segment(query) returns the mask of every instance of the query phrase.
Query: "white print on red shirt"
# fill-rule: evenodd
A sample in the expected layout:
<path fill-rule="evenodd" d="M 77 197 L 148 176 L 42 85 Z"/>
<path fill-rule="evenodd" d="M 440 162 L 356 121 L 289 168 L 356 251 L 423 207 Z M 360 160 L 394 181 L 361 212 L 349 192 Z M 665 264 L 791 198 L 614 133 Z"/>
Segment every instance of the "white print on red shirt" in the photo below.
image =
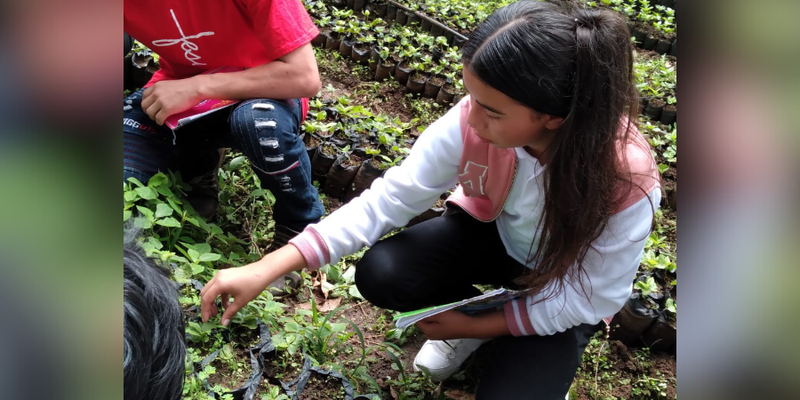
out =
<path fill-rule="evenodd" d="M 195 53 L 199 47 L 198 45 L 190 41 L 190 39 L 197 39 L 201 37 L 214 35 L 214 32 L 209 31 L 207 32 L 202 32 L 195 35 L 186 36 L 183 31 L 175 15 L 174 11 L 170 8 L 170 12 L 181 36 L 179 39 L 165 39 L 155 40 L 151 43 L 156 46 L 169 46 L 181 43 L 181 47 L 184 51 L 184 55 L 187 60 L 191 62 L 193 66 L 206 65 L 205 63 L 198 62 L 201 57 Z"/>

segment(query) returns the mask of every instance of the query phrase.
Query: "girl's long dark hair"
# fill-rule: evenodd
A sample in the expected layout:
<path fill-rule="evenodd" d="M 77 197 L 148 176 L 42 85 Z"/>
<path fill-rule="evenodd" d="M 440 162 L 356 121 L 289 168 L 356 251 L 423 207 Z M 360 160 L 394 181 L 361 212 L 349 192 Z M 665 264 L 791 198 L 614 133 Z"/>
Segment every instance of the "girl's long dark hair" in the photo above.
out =
<path fill-rule="evenodd" d="M 545 200 L 543 214 L 536 229 L 541 229 L 540 245 L 529 252 L 529 260 L 536 263 L 535 269 L 521 278 L 519 282 L 539 291 L 553 284 L 546 299 L 562 292 L 567 277 L 585 275 L 583 262 L 592 244 L 602 233 L 620 201 L 618 194 L 632 187 L 627 161 L 618 155 L 618 143 L 627 143 L 629 129 L 638 114 L 638 103 L 632 68 L 633 49 L 628 28 L 621 17 L 610 11 L 571 9 L 544 2 L 522 0 L 498 10 L 477 27 L 463 48 L 463 64 L 490 86 L 535 111 L 565 118 L 554 139 L 545 152 L 547 166 L 544 177 Z"/>

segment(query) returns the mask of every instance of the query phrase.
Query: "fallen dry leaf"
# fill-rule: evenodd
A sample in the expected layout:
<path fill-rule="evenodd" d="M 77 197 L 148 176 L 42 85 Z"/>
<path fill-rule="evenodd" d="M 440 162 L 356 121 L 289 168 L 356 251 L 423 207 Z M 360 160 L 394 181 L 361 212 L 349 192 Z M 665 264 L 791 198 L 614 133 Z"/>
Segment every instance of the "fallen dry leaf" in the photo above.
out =
<path fill-rule="evenodd" d="M 340 296 L 339 298 L 329 299 L 323 302 L 317 303 L 317 308 L 319 312 L 329 312 L 337 308 L 341 303 L 342 299 Z M 304 303 L 297 306 L 296 308 L 308 310 L 311 310 L 311 302 L 307 303 Z"/>
<path fill-rule="evenodd" d="M 327 300 L 328 299 L 329 291 L 326 287 L 325 283 L 327 283 L 327 275 L 323 273 L 321 273 L 320 282 L 320 286 L 319 286 L 324 298 Z"/>
<path fill-rule="evenodd" d="M 339 298 L 331 299 L 326 300 L 323 304 L 318 306 L 319 311 L 322 312 L 328 312 L 333 310 L 340 306 L 342 299 L 340 296 Z"/>

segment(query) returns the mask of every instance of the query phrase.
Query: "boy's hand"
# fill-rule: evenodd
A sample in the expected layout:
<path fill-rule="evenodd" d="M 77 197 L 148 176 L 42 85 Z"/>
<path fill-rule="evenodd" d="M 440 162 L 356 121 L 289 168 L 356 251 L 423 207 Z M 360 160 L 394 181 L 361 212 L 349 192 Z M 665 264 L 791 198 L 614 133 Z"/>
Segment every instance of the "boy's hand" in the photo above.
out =
<path fill-rule="evenodd" d="M 159 125 L 163 125 L 166 118 L 177 113 L 187 110 L 199 102 L 203 99 L 200 93 L 197 76 L 191 78 L 172 80 L 163 80 L 156 83 L 144 90 L 141 105 L 146 114 Z"/>

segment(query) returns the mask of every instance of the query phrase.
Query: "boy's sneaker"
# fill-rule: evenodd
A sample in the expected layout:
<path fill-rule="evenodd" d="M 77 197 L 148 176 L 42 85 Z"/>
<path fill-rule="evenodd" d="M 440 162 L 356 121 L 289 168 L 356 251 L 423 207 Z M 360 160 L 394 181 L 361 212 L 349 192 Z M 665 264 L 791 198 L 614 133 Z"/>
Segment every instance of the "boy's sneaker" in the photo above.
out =
<path fill-rule="evenodd" d="M 454 339 L 450 340 L 427 340 L 417 354 L 415 358 L 413 367 L 415 371 L 425 370 L 429 373 L 433 381 L 441 381 L 446 379 L 456 372 L 467 358 L 479 347 L 489 340 L 479 339 Z"/>
<path fill-rule="evenodd" d="M 266 289 L 272 294 L 274 298 L 283 298 L 292 295 L 299 287 L 302 281 L 302 277 L 299 271 L 292 271 L 273 282 Z M 276 225 L 272 243 L 267 250 L 268 254 L 286 245 L 291 239 L 300 234 L 300 232 L 295 231 L 283 225 Z"/>

